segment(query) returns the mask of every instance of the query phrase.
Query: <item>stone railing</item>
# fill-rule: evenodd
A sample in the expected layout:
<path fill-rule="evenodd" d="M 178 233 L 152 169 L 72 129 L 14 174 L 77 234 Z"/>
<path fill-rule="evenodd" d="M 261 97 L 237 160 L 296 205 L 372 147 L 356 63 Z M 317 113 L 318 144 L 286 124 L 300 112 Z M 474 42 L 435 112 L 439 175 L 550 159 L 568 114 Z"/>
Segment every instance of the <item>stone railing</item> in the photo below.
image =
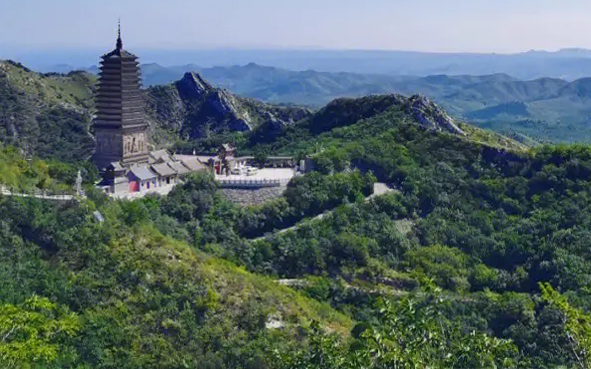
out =
<path fill-rule="evenodd" d="M 72 200 L 77 197 L 71 194 L 51 192 L 38 189 L 34 189 L 33 191 L 26 192 L 22 192 L 0 185 L 0 194 L 6 196 L 23 197 L 27 197 L 40 199 L 62 201 L 68 201 Z M 84 197 L 84 194 L 81 195 Z"/>
<path fill-rule="evenodd" d="M 221 188 L 253 188 L 276 187 L 281 187 L 281 180 L 277 179 L 222 179 L 218 178 L 217 181 Z"/>

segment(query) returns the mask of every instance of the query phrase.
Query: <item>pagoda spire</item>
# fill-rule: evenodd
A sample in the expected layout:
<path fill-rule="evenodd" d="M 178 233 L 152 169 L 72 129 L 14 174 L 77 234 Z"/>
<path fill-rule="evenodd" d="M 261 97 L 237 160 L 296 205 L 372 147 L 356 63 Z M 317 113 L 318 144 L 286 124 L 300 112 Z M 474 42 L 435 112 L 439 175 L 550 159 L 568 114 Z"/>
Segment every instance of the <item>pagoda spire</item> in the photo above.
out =
<path fill-rule="evenodd" d="M 122 50 L 123 46 L 121 36 L 121 24 L 120 19 L 119 17 L 118 26 L 118 36 L 116 45 L 116 49 L 118 50 Z"/>

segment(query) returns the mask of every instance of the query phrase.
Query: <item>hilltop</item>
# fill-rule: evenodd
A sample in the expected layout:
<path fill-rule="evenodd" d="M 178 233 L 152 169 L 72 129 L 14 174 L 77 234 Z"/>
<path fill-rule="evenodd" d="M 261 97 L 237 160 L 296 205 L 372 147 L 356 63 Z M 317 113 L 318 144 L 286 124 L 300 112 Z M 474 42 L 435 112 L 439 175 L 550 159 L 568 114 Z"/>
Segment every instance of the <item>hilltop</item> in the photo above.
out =
<path fill-rule="evenodd" d="M 187 72 L 182 79 L 166 86 L 151 87 L 147 91 L 147 111 L 150 117 L 155 120 L 154 126 L 161 130 L 172 132 L 178 137 L 183 140 L 207 137 L 220 133 L 235 132 L 248 132 L 264 123 L 270 123 L 284 125 L 291 124 L 304 118 L 311 113 L 304 108 L 274 106 L 234 95 L 223 89 L 213 87 L 198 74 L 194 72 Z"/>
<path fill-rule="evenodd" d="M 454 117 L 505 134 L 524 134 L 540 141 L 587 142 L 591 140 L 588 130 L 588 113 L 591 109 L 591 79 L 584 78 L 570 82 L 562 79 L 545 78 L 523 81 L 505 74 L 474 76 L 435 75 L 423 77 L 371 75 L 363 75 L 347 73 L 295 72 L 250 64 L 242 67 L 221 67 L 202 70 L 203 75 L 211 81 L 243 95 L 275 103 L 289 103 L 321 106 L 338 97 L 356 97 L 372 94 L 399 93 L 410 95 L 420 94 L 435 100 Z"/>
<path fill-rule="evenodd" d="M 168 146 L 178 141 L 231 132 L 247 131 L 272 121 L 279 125 L 290 124 L 306 117 L 311 110 L 320 108 L 337 98 L 396 93 L 409 95 L 420 94 L 436 101 L 453 117 L 528 142 L 587 142 L 591 139 L 587 131 L 589 112 L 591 108 L 591 79 L 581 79 L 570 82 L 562 79 L 547 78 L 525 81 L 503 74 L 475 76 L 459 75 L 437 75 L 422 77 L 304 71 L 298 72 L 263 66 L 252 63 L 242 66 L 202 68 L 191 65 L 167 68 L 152 64 L 143 66 L 147 86 L 154 79 L 166 84 L 151 86 L 145 90 L 146 109 L 153 139 L 158 146 Z M 95 78 L 83 72 L 75 72 L 68 75 L 51 74 L 41 75 L 5 62 L 5 73 L 21 74 L 10 83 L 4 79 L 5 96 L 20 96 L 19 101 L 30 101 L 21 108 L 5 106 L 11 99 L 5 99 L 5 105 L 0 111 L 6 116 L 2 141 L 34 149 L 39 145 L 44 146 L 39 153 L 56 151 L 72 142 L 83 152 L 87 152 L 91 142 L 83 127 L 89 127 L 89 115 L 93 113 L 90 95 Z M 30 80 L 49 81 L 46 86 L 64 89 L 67 96 L 55 94 L 53 89 L 44 93 L 49 99 L 24 88 L 23 76 Z M 55 140 L 43 139 L 44 131 L 51 131 L 53 137 L 67 135 L 68 131 L 54 125 L 55 120 L 63 115 L 67 117 L 71 129 L 76 131 L 73 136 Z M 30 142 L 16 143 L 18 134 L 22 130 Z M 17 111 L 20 118 L 18 126 L 8 123 L 16 115 L 7 111 Z M 39 130 L 38 118 L 50 128 Z M 45 90 L 45 85 L 39 84 L 36 91 Z M 64 104 L 59 106 L 60 95 Z M 32 105 L 44 108 L 31 109 Z"/>

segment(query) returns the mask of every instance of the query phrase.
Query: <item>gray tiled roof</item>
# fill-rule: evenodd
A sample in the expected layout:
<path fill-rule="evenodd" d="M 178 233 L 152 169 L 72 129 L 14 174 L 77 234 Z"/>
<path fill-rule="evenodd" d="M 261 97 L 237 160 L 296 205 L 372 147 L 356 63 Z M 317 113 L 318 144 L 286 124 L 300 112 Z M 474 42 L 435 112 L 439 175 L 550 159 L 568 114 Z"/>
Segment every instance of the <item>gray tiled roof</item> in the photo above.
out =
<path fill-rule="evenodd" d="M 109 167 L 112 167 L 114 171 L 123 171 L 124 169 L 120 162 L 111 162 L 109 165 Z"/>
<path fill-rule="evenodd" d="M 130 169 L 130 173 L 137 178 L 141 180 L 147 180 L 157 178 L 157 175 L 151 172 L 149 168 L 146 166 L 132 166 Z"/>
<path fill-rule="evenodd" d="M 172 162 L 167 164 L 180 175 L 186 174 L 190 172 L 190 170 L 180 162 Z"/>
<path fill-rule="evenodd" d="M 208 168 L 208 166 L 203 164 L 198 160 L 195 158 L 189 158 L 182 161 L 183 165 L 187 167 L 191 172 L 198 172 L 196 171 L 204 170 Z"/>
<path fill-rule="evenodd" d="M 161 162 L 172 162 L 173 160 L 171 155 L 165 150 L 156 150 L 158 151 L 153 151 L 149 153 L 150 156 L 152 160 L 152 162 L 156 163 Z"/>
<path fill-rule="evenodd" d="M 170 167 L 167 163 L 162 163 L 160 164 L 155 164 L 151 165 L 151 167 L 152 171 L 156 172 L 159 176 L 163 177 L 167 177 L 176 175 L 178 173 Z"/>

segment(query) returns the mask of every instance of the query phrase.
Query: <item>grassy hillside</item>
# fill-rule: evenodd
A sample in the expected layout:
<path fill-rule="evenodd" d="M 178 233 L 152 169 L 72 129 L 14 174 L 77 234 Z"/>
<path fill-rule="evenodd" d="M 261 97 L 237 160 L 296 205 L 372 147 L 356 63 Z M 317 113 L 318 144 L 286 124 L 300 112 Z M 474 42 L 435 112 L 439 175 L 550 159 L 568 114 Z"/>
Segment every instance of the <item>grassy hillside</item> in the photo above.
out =
<path fill-rule="evenodd" d="M 197 240 L 207 240 L 205 247 L 258 273 L 306 280 L 296 288 L 351 314 L 358 322 L 350 341 L 318 332 L 313 350 L 285 354 L 286 368 L 302 368 L 316 357 L 323 357 L 331 368 L 367 367 L 408 367 L 417 362 L 436 367 L 574 367 L 582 354 L 588 360 L 584 341 L 589 339 L 591 299 L 588 292 L 591 270 L 586 247 L 591 209 L 591 152 L 587 146 L 543 146 L 530 150 L 511 140 L 464 125 L 465 136 L 424 128 L 395 105 L 374 115 L 360 115 L 350 120 L 351 114 L 328 114 L 320 134 L 313 132 L 312 120 L 287 128 L 282 134 L 256 137 L 249 148 L 273 153 L 296 152 L 312 154 L 319 171 L 329 178 L 337 174 L 370 170 L 381 180 L 391 184 L 398 190 L 368 202 L 352 201 L 319 219 L 307 221 L 289 232 L 268 232 L 264 239 L 242 240 L 239 233 L 246 226 L 257 229 L 292 215 L 292 204 L 327 204 L 326 199 L 343 196 L 315 173 L 298 185 L 313 184 L 292 192 L 271 204 L 241 211 L 214 206 L 216 216 L 201 220 Z M 363 112 L 378 100 L 366 99 L 340 101 L 348 105 L 334 113 Z M 548 282 L 565 295 L 554 302 L 538 286 Z M 163 213 L 190 227 L 195 224 L 164 208 Z M 486 354 L 480 358 L 455 348 L 458 342 L 465 342 L 463 349 Z M 377 337 L 384 337 L 390 344 L 378 350 Z M 224 232 L 213 231 L 222 222 Z M 427 331 L 430 338 L 416 338 Z"/>
<path fill-rule="evenodd" d="M 90 199 L 79 203 L 52 204 L 0 196 L 0 232 L 0 316 L 0 363 L 7 367 L 60 368 L 265 368 L 290 369 L 417 368 L 530 368 L 583 367 L 590 362 L 591 322 L 591 262 L 587 259 L 591 211 L 591 148 L 582 145 L 538 146 L 532 149 L 515 140 L 465 124 L 456 129 L 445 113 L 425 98 L 387 95 L 338 100 L 303 120 L 287 126 L 263 124 L 250 133 L 236 136 L 239 149 L 263 155 L 288 153 L 313 159 L 317 171 L 293 179 L 282 197 L 258 206 L 240 207 L 226 200 L 209 174 L 194 175 L 166 197 L 152 196 L 133 201 L 114 201 L 89 189 Z M 9 149 L 3 167 L 16 174 L 0 178 L 38 187 L 44 177 L 67 186 L 39 161 L 25 161 Z M 370 198 L 376 181 L 386 182 L 393 189 L 387 194 Z M 105 217 L 102 223 L 95 213 L 96 209 Z"/>
<path fill-rule="evenodd" d="M 13 191 L 18 192 L 30 193 L 36 191 L 45 191 L 57 193 L 73 193 L 73 188 L 79 170 L 84 181 L 90 183 L 94 183 L 98 177 L 98 173 L 94 165 L 88 162 L 78 162 L 75 164 L 67 164 L 54 160 L 41 160 L 37 158 L 25 159 L 20 151 L 13 147 L 8 147 L 0 144 L 0 186 Z"/>
<path fill-rule="evenodd" d="M 423 126 L 409 110 L 409 105 L 413 98 L 407 98 L 400 95 L 376 95 L 355 99 L 339 99 L 334 101 L 308 118 L 303 120 L 297 124 L 286 127 L 279 131 L 263 126 L 253 132 L 244 141 L 238 142 L 241 149 L 247 151 L 261 151 L 271 154 L 287 154 L 296 155 L 311 154 L 316 155 L 330 150 L 331 146 L 348 144 L 350 143 L 362 147 L 359 149 L 370 149 L 362 144 L 363 140 L 373 138 L 396 127 L 400 124 L 407 124 Z M 479 142 L 491 146 L 517 151 L 524 151 L 527 146 L 513 139 L 488 131 L 483 130 L 468 124 L 458 123 L 466 133 L 459 138 L 471 142 Z M 428 116 L 435 110 L 439 108 L 430 101 L 424 99 L 427 108 L 423 112 Z M 448 132 L 445 128 L 436 124 L 428 128 Z"/>
<path fill-rule="evenodd" d="M 92 88 L 95 78 L 87 73 L 73 72 L 67 75 L 43 75 L 35 73 L 18 64 L 8 61 L 0 61 L 0 142 L 17 146 L 27 153 L 46 157 L 51 156 L 64 160 L 80 159 L 90 155 L 93 147 L 93 140 L 87 130 L 91 119 L 89 111 L 91 106 Z"/>
<path fill-rule="evenodd" d="M 39 74 L 11 61 L 0 61 L 0 142 L 17 147 L 27 155 L 58 159 L 69 162 L 89 158 L 94 150 L 91 122 L 94 111 L 93 91 L 96 86 L 96 76 L 83 72 L 72 72 L 66 75 L 58 74 Z M 154 147 L 167 147 L 178 141 L 201 137 L 209 137 L 224 133 L 249 131 L 264 123 L 271 123 L 277 126 L 290 124 L 310 115 L 306 108 L 276 106 L 233 95 L 227 91 L 213 87 L 194 73 L 188 73 L 185 77 L 173 84 L 148 88 L 144 92 L 146 118 Z"/>
<path fill-rule="evenodd" d="M 0 287 L 0 330 L 4 336 L 0 344 L 0 366 L 11 368 L 111 368 L 267 368 L 273 363 L 269 358 L 274 350 L 285 352 L 306 346 L 305 328 L 313 322 L 330 331 L 347 336 L 352 324 L 350 317 L 336 311 L 327 304 L 309 298 L 264 276 L 257 276 L 228 262 L 196 250 L 181 241 L 162 236 L 150 218 L 150 212 L 140 203 L 110 201 L 89 189 L 92 200 L 67 203 L 56 203 L 0 196 L 0 246 L 0 277 L 4 282 Z M 48 173 L 37 171 L 17 180 L 22 187 L 32 180 L 44 181 Z M 104 217 L 104 222 L 99 222 L 93 213 L 98 210 Z M 59 178 L 50 176 L 53 181 L 61 183 Z M 35 167 L 47 165 L 40 161 Z"/>

